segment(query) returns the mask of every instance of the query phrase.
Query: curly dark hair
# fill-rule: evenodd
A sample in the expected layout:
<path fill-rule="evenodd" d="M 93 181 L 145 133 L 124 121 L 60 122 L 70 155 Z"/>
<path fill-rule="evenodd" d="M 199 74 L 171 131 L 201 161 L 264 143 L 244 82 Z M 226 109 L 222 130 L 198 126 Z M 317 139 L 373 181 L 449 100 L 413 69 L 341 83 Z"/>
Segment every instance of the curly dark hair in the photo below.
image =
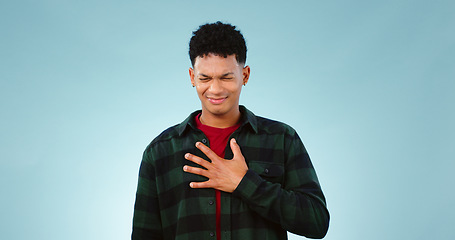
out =
<path fill-rule="evenodd" d="M 244 37 L 238 29 L 237 31 L 235 26 L 217 21 L 219 22 L 201 25 L 198 30 L 194 31 L 189 44 L 189 56 L 192 64 L 194 67 L 195 60 L 198 56 L 202 57 L 210 53 L 225 57 L 229 55 L 235 54 L 237 62 L 243 64 L 246 62 L 246 55 L 247 49 Z"/>

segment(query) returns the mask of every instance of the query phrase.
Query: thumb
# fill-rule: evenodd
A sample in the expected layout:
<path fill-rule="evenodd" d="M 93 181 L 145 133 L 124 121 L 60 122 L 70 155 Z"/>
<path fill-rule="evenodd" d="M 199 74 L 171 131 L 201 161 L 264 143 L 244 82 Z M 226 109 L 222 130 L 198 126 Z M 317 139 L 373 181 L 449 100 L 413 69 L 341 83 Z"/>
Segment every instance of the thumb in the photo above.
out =
<path fill-rule="evenodd" d="M 230 146 L 232 150 L 234 157 L 235 158 L 237 156 L 243 156 L 243 155 L 241 151 L 240 147 L 237 143 L 235 139 L 236 138 L 232 138 L 230 142 Z"/>

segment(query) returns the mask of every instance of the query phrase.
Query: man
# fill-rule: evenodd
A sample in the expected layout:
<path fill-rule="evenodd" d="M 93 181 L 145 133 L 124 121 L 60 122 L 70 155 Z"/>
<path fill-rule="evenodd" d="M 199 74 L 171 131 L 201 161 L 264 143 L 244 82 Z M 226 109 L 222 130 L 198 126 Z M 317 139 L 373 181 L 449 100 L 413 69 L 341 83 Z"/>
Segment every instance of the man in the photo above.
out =
<path fill-rule="evenodd" d="M 311 238 L 323 238 L 328 230 L 329 216 L 324 197 L 310 159 L 297 133 L 290 127 L 282 123 L 256 116 L 244 107 L 239 105 L 239 98 L 242 87 L 247 84 L 250 74 L 250 66 L 245 66 L 246 58 L 246 45 L 242 34 L 232 25 L 217 22 L 200 26 L 190 39 L 189 54 L 193 66 L 189 70 L 191 83 L 195 88 L 203 109 L 193 113 L 181 123 L 166 130 L 153 140 L 145 150 L 140 168 L 133 222 L 132 239 L 184 239 L 188 240 L 215 239 L 219 240 L 236 239 L 242 240 L 287 239 L 287 231 Z"/>

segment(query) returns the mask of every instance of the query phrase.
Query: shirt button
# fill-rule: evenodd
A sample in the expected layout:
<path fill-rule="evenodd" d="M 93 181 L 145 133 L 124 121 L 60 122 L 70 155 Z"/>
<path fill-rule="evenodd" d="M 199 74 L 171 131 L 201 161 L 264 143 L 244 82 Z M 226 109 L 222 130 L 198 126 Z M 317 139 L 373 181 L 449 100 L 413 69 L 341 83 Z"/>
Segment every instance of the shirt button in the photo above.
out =
<path fill-rule="evenodd" d="M 212 232 L 210 232 L 210 236 L 213 237 L 215 234 Z"/>
<path fill-rule="evenodd" d="M 206 139 L 202 139 L 202 143 L 206 144 L 207 142 L 207 140 Z"/>
<path fill-rule="evenodd" d="M 213 205 L 214 203 L 214 201 L 210 200 L 209 203 L 209 205 Z"/>
<path fill-rule="evenodd" d="M 269 173 L 269 169 L 267 168 L 263 171 L 267 174 Z"/>

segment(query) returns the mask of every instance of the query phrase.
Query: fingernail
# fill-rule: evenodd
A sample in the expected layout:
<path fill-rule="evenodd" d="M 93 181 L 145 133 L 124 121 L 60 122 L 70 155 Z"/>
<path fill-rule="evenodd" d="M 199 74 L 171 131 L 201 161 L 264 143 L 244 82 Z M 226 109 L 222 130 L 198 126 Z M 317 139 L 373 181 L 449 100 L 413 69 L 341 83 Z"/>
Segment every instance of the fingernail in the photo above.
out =
<path fill-rule="evenodd" d="M 234 137 L 232 140 L 235 144 L 236 142 L 235 138 Z"/>
<path fill-rule="evenodd" d="M 187 166 L 184 166 L 183 169 L 185 171 L 187 171 Z"/>
<path fill-rule="evenodd" d="M 189 153 L 186 153 L 185 156 L 185 158 L 189 158 L 190 154 L 189 156 Z"/>
<path fill-rule="evenodd" d="M 191 183 L 189 184 L 192 189 L 193 187 L 193 183 Z"/>

